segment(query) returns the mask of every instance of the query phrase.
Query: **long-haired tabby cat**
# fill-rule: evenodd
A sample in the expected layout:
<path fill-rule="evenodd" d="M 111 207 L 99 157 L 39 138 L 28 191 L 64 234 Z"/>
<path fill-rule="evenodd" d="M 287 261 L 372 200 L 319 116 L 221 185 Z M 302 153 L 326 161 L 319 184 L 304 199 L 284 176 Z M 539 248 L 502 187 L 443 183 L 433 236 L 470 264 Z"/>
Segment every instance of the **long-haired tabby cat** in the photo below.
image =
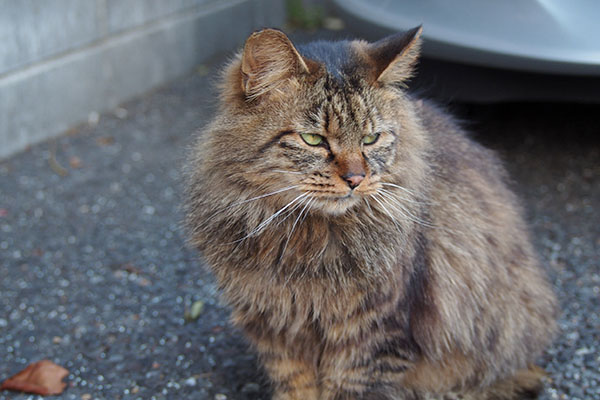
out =
<path fill-rule="evenodd" d="M 282 31 L 266 29 L 250 35 L 241 53 L 225 68 L 218 114 L 199 138 L 188 169 L 187 218 L 192 244 L 202 251 L 231 307 L 233 322 L 244 330 L 258 352 L 273 385 L 274 400 L 407 399 L 512 399 L 537 397 L 542 371 L 531 364 L 552 338 L 557 308 L 555 298 L 533 252 L 517 198 L 507 187 L 505 171 L 493 153 L 468 139 L 452 118 L 428 102 L 414 98 L 405 91 L 420 51 L 419 28 L 372 43 L 362 41 L 316 42 L 296 48 Z"/>

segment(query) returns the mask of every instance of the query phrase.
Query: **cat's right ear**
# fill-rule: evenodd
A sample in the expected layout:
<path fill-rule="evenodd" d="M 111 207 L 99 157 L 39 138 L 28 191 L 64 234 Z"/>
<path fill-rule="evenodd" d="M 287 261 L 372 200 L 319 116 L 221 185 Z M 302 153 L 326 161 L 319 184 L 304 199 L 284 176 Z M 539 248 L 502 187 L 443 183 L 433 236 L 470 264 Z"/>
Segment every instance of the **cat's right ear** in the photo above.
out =
<path fill-rule="evenodd" d="M 368 53 L 374 65 L 374 75 L 375 81 L 381 84 L 405 86 L 405 81 L 413 75 L 415 64 L 417 63 L 420 53 L 422 27 L 419 26 L 406 32 L 393 35 L 371 44 L 369 47 Z"/>
<path fill-rule="evenodd" d="M 298 52 L 289 39 L 283 32 L 275 29 L 263 29 L 252 34 L 246 41 L 242 56 L 241 71 L 242 77 L 241 82 L 242 88 L 248 99 L 254 99 L 270 91 L 278 88 L 296 74 L 310 73 L 307 63 Z"/>

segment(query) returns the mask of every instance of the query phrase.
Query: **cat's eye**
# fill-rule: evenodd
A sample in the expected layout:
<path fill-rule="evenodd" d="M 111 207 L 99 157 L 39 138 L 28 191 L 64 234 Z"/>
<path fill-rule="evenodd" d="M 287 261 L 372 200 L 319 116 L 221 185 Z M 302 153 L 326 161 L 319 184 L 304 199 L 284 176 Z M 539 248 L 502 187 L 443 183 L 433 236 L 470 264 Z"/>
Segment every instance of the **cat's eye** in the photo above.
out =
<path fill-rule="evenodd" d="M 374 144 L 378 139 L 380 135 L 379 133 L 375 133 L 373 134 L 372 134 L 364 136 L 362 142 L 367 145 Z"/>
<path fill-rule="evenodd" d="M 322 136 L 315 134 L 301 134 L 302 139 L 309 145 L 314 146 L 316 146 L 322 143 L 324 139 Z"/>

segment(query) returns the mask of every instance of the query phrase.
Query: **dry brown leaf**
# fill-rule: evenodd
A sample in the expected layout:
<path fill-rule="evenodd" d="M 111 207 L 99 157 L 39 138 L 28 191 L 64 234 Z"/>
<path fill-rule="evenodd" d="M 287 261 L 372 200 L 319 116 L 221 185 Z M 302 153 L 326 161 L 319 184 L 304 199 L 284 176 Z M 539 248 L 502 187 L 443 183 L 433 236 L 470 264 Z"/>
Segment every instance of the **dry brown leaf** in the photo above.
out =
<path fill-rule="evenodd" d="M 113 144 L 115 141 L 116 140 L 112 137 L 110 136 L 107 136 L 103 137 L 99 137 L 96 141 L 98 145 L 105 146 Z"/>
<path fill-rule="evenodd" d="M 54 395 L 61 394 L 67 385 L 61 380 L 68 375 L 69 371 L 62 367 L 48 360 L 42 360 L 28 366 L 20 372 L 4 381 L 0 387 L 0 390 L 9 390 L 22 392 L 41 395 Z"/>
<path fill-rule="evenodd" d="M 54 153 L 53 152 L 48 160 L 48 162 L 51 168 L 54 172 L 60 176 L 67 176 L 68 174 L 68 170 L 67 170 L 57 161 Z"/>

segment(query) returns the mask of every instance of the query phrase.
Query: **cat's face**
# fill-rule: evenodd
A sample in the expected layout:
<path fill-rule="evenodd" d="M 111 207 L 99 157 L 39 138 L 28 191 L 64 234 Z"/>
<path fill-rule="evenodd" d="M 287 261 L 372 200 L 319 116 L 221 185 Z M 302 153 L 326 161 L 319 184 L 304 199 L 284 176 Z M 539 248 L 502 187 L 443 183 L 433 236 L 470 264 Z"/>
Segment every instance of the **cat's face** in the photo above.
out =
<path fill-rule="evenodd" d="M 327 76 L 305 91 L 305 107 L 289 102 L 284 113 L 289 116 L 279 131 L 263 147 L 264 160 L 260 164 L 266 164 L 265 174 L 275 180 L 279 180 L 284 187 L 297 186 L 296 191 L 309 194 L 312 209 L 320 209 L 328 213 L 341 213 L 376 192 L 380 187 L 380 180 L 395 162 L 398 124 L 382 116 L 382 111 L 367 87 L 350 94 L 345 87 L 333 85 L 331 77 Z"/>
<path fill-rule="evenodd" d="M 231 118 L 233 140 L 221 149 L 243 160 L 243 167 L 232 166 L 232 176 L 239 172 L 240 176 L 263 195 L 272 193 L 291 209 L 304 207 L 330 214 L 339 214 L 367 200 L 378 192 L 390 174 L 394 173 L 413 139 L 409 135 L 411 122 L 408 102 L 398 86 L 411 74 L 410 68 L 416 57 L 418 31 L 374 44 L 360 42 L 316 43 L 297 50 L 280 31 L 266 30 L 253 35 L 248 41 L 239 64 L 229 72 L 229 101 L 235 104 L 235 98 L 243 100 L 232 109 L 237 118 Z"/>

